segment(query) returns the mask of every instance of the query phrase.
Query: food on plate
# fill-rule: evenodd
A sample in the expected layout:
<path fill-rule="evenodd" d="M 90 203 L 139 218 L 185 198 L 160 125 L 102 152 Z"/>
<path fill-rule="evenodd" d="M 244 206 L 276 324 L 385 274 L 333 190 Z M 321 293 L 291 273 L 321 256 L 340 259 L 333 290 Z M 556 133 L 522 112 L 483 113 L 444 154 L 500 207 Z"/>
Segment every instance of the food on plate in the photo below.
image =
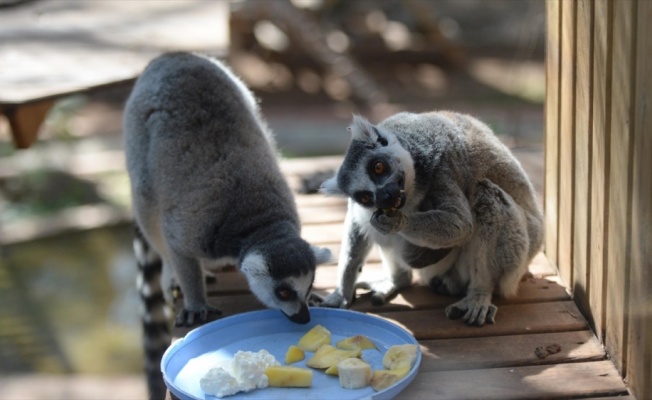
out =
<path fill-rule="evenodd" d="M 314 352 L 322 345 L 326 344 L 330 344 L 331 340 L 331 333 L 326 328 L 321 325 L 317 325 L 310 329 L 307 333 L 301 337 L 298 343 L 298 347 L 305 351 Z"/>
<path fill-rule="evenodd" d="M 399 381 L 409 373 L 411 367 L 407 366 L 402 366 L 392 370 L 376 370 L 374 371 L 370 381 L 370 385 L 375 391 L 379 391 L 387 388 L 391 386 Z"/>
<path fill-rule="evenodd" d="M 300 361 L 304 360 L 305 356 L 305 354 L 303 350 L 297 346 L 293 345 L 291 345 L 288 349 L 285 356 L 285 363 L 287 364 L 291 364 Z"/>
<path fill-rule="evenodd" d="M 413 366 L 417 358 L 418 350 L 416 345 L 412 344 L 403 344 L 401 345 L 394 345 L 389 348 L 383 357 L 383 365 L 386 369 L 393 370 L 404 366 L 408 366 L 408 369 Z"/>
<path fill-rule="evenodd" d="M 361 356 L 361 349 L 349 350 L 344 350 L 338 349 L 328 344 L 324 344 L 319 348 L 311 358 L 307 360 L 306 365 L 309 367 L 321 369 L 325 369 L 337 364 L 341 361 L 348 358 L 359 357 Z"/>
<path fill-rule="evenodd" d="M 270 366 L 265 371 L 270 387 L 310 387 L 312 384 L 313 373 L 311 369 L 289 366 Z"/>
<path fill-rule="evenodd" d="M 335 364 L 325 370 L 324 371 L 325 374 L 333 376 L 338 376 L 339 373 L 338 372 L 337 364 Z"/>
<path fill-rule="evenodd" d="M 341 387 L 349 389 L 356 389 L 368 386 L 372 376 L 371 368 L 369 364 L 358 358 L 349 358 L 339 362 L 337 365 L 337 369 L 339 377 L 339 382 Z"/>
<path fill-rule="evenodd" d="M 232 395 L 242 391 L 247 392 L 259 388 L 264 388 L 268 386 L 268 379 L 264 371 L 269 367 L 280 364 L 275 357 L 265 350 L 260 350 L 259 352 L 243 351 L 238 351 L 230 362 L 224 364 L 210 369 L 200 380 L 200 386 L 204 393 L 220 397 Z"/>
<path fill-rule="evenodd" d="M 372 341 L 366 337 L 362 335 L 357 335 L 338 341 L 335 346 L 340 349 L 349 350 L 353 350 L 359 348 L 363 350 L 370 349 L 377 349 L 376 345 Z"/>
<path fill-rule="evenodd" d="M 383 366 L 387 369 L 374 371 L 370 383 L 371 386 L 374 390 L 379 391 L 393 385 L 407 375 L 416 361 L 418 353 L 418 349 L 416 345 L 412 344 L 392 345 L 387 351 L 383 357 Z"/>

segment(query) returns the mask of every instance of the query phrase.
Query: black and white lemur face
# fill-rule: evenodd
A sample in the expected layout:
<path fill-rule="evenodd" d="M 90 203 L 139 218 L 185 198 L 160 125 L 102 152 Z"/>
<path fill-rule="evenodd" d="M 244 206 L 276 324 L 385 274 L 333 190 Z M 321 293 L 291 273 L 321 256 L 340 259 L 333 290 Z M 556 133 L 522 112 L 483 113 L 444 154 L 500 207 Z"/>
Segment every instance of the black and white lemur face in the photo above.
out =
<path fill-rule="evenodd" d="M 352 135 L 352 140 L 343 163 L 336 177 L 324 183 L 321 190 L 329 194 L 343 194 L 349 197 L 362 206 L 369 209 L 399 209 L 405 206 L 414 176 L 413 162 L 411 157 L 398 141 L 393 133 L 382 129 L 371 124 L 363 118 L 356 116 L 350 128 Z"/>
<path fill-rule="evenodd" d="M 279 246 L 268 246 L 259 252 L 254 252 L 246 256 L 242 262 L 241 269 L 247 278 L 251 290 L 258 299 L 267 307 L 280 310 L 292 321 L 296 323 L 304 324 L 310 321 L 309 303 L 311 291 L 315 275 L 314 265 L 330 261 L 330 251 L 312 246 L 302 241 L 298 241 L 294 244 L 286 242 L 287 246 L 279 251 Z"/>

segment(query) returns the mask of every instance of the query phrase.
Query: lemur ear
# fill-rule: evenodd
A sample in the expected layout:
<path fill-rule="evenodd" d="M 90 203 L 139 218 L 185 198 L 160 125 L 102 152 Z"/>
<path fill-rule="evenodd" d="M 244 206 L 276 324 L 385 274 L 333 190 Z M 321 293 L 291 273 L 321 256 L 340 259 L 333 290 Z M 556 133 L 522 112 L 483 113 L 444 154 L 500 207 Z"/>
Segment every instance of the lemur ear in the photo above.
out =
<path fill-rule="evenodd" d="M 253 277 L 269 275 L 269 269 L 264 259 L 260 254 L 255 253 L 253 254 L 248 254 L 243 260 L 240 265 L 240 269 L 245 275 L 249 277 Z"/>
<path fill-rule="evenodd" d="M 332 256 L 331 252 L 328 248 L 324 248 L 311 245 L 311 250 L 313 251 L 317 265 L 322 264 L 328 263 L 332 260 Z"/>
<path fill-rule="evenodd" d="M 338 185 L 337 180 L 337 174 L 322 183 L 320 187 L 319 192 L 326 195 L 335 196 L 345 196 L 345 193 L 341 191 Z"/>
<path fill-rule="evenodd" d="M 388 142 L 387 138 L 379 132 L 379 130 L 365 118 L 358 115 L 354 115 L 352 124 L 349 128 L 352 135 L 352 140 L 362 141 L 367 143 L 370 147 L 383 146 L 387 146 Z"/>

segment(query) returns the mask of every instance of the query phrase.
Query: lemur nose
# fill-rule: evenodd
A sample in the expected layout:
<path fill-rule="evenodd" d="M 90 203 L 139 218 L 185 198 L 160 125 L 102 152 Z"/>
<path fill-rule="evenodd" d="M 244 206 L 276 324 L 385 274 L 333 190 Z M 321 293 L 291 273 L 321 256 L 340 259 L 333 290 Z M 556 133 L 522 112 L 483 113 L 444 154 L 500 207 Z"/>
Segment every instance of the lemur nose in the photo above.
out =
<path fill-rule="evenodd" d="M 398 183 L 390 182 L 378 190 L 376 194 L 376 207 L 384 209 L 394 207 L 397 198 L 400 197 L 401 191 Z"/>

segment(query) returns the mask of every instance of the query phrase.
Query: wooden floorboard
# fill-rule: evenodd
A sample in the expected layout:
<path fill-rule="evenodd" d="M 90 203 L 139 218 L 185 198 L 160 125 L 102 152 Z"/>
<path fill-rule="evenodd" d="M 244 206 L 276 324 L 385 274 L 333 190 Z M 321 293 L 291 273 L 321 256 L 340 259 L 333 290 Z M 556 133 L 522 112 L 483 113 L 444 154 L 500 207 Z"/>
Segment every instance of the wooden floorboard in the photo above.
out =
<path fill-rule="evenodd" d="M 383 306 L 373 306 L 367 293 L 360 291 L 352 309 L 380 316 L 406 328 L 420 341 L 423 357 L 419 373 L 414 382 L 396 398 L 405 400 L 420 399 L 498 399 L 502 400 L 531 399 L 632 399 L 616 368 L 606 353 L 544 255 L 540 253 L 530 264 L 530 274 L 521 281 L 517 297 L 510 299 L 493 299 L 498 308 L 495 324 L 469 328 L 461 321 L 446 318 L 444 309 L 459 298 L 436 295 L 426 286 L 418 286 L 418 275 L 413 276 L 414 285 L 404 290 Z M 318 267 L 314 287 L 319 294 L 331 293 L 337 283 L 337 257 L 341 247 L 342 225 L 346 210 L 346 200 L 339 198 L 299 194 L 296 202 L 303 225 L 302 236 L 311 243 L 330 248 L 333 254 L 332 262 Z M 238 271 L 233 269 L 217 273 L 217 282 L 207 285 L 211 303 L 229 315 L 263 308 L 262 304 L 249 292 L 246 280 Z M 282 168 L 295 188 L 303 178 L 322 168 L 337 168 L 339 158 L 327 157 L 323 163 L 318 160 L 295 160 L 283 163 Z M 376 277 L 383 272 L 378 251 L 373 250 L 364 266 L 360 279 Z M 177 328 L 174 336 L 181 336 L 189 330 Z"/>

